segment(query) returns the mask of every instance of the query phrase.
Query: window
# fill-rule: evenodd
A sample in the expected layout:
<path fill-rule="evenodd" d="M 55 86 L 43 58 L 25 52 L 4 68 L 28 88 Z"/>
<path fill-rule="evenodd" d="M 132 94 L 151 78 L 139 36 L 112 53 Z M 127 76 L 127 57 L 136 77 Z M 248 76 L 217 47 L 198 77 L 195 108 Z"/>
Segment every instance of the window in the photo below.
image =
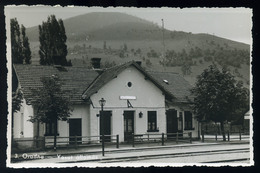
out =
<path fill-rule="evenodd" d="M 55 124 L 54 122 L 49 122 L 51 123 L 45 123 L 45 136 L 54 136 L 54 132 Z"/>
<path fill-rule="evenodd" d="M 157 112 L 155 111 L 148 111 L 148 130 L 146 131 L 151 132 L 157 132 L 160 130 L 157 130 Z"/>
<path fill-rule="evenodd" d="M 178 130 L 181 131 L 183 130 L 183 113 L 181 112 L 179 112 L 178 126 Z"/>
<path fill-rule="evenodd" d="M 127 85 L 129 88 L 132 87 L 132 83 L 130 82 L 128 82 Z"/>
<path fill-rule="evenodd" d="M 185 126 L 185 130 L 193 130 L 192 125 L 192 113 L 190 111 L 186 111 L 184 112 Z"/>

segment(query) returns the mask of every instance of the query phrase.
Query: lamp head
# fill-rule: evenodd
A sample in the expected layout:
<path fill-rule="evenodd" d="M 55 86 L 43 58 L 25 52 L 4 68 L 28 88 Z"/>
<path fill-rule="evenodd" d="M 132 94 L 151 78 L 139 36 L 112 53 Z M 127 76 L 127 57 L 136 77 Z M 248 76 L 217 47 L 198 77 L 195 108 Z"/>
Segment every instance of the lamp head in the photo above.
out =
<path fill-rule="evenodd" d="M 105 98 L 101 98 L 101 100 L 99 100 L 99 102 L 100 106 L 104 106 L 106 102 L 107 101 L 103 99 Z"/>

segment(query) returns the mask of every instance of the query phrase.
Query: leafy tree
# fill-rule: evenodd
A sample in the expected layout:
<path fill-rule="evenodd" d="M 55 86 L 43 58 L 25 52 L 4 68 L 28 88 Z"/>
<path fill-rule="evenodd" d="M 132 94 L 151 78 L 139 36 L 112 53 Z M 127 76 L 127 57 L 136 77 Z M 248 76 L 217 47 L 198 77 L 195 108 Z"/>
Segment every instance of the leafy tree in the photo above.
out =
<path fill-rule="evenodd" d="M 22 93 L 20 89 L 16 90 L 18 91 L 12 93 L 12 113 L 14 113 L 20 110 L 21 104 L 22 104 L 22 100 L 23 98 Z"/>
<path fill-rule="evenodd" d="M 103 49 L 106 50 L 107 49 L 106 42 L 105 40 L 103 44 Z"/>
<path fill-rule="evenodd" d="M 127 49 L 127 45 L 128 44 L 124 43 L 123 48 L 123 49 L 126 53 Z"/>
<path fill-rule="evenodd" d="M 13 137 L 14 137 L 13 133 L 14 121 L 13 122 L 14 118 L 14 113 L 18 112 L 19 110 L 20 112 L 21 105 L 23 101 L 23 97 L 22 93 L 20 89 L 18 89 L 14 92 L 12 92 L 12 124 L 11 122 L 12 128 L 12 145 L 13 143 Z"/>
<path fill-rule="evenodd" d="M 146 65 L 149 67 L 151 67 L 152 64 L 150 60 L 148 59 L 146 59 Z"/>
<path fill-rule="evenodd" d="M 183 63 L 183 66 L 182 64 L 181 68 L 183 75 L 190 75 L 191 73 L 191 66 L 187 63 Z"/>
<path fill-rule="evenodd" d="M 249 108 L 248 92 L 243 86 L 242 82 L 237 82 L 234 78 L 228 71 L 224 69 L 221 72 L 215 65 L 211 65 L 209 68 L 204 70 L 202 74 L 197 77 L 197 81 L 194 88 L 191 91 L 195 98 L 194 101 L 193 109 L 196 114 L 198 119 L 201 120 L 218 122 L 220 123 L 224 141 L 226 140 L 224 130 L 224 125 L 225 121 L 231 121 L 237 119 L 237 117 L 243 115 Z"/>
<path fill-rule="evenodd" d="M 29 41 L 28 37 L 27 37 L 25 32 L 26 30 L 24 26 L 22 25 L 21 24 L 22 39 L 23 46 L 22 49 L 22 55 L 24 60 L 26 64 L 31 64 L 31 53 Z"/>
<path fill-rule="evenodd" d="M 55 15 L 52 15 L 48 17 L 47 21 L 42 23 L 42 25 L 39 25 L 39 32 L 40 48 L 39 52 L 40 58 L 40 64 L 43 65 L 51 65 L 54 64 L 67 66 L 71 64 L 67 62 L 66 57 L 68 52 L 66 42 L 67 38 L 63 22 L 60 18 L 57 22 Z"/>
<path fill-rule="evenodd" d="M 30 49 L 29 40 L 27 36 L 26 35 L 26 30 L 24 26 L 22 24 L 21 26 L 21 30 L 20 32 L 20 27 L 18 22 L 16 18 L 10 20 L 11 30 L 11 40 L 12 56 L 12 60 L 14 64 L 24 64 L 22 63 L 30 64 L 31 62 L 31 53 Z M 22 39 L 20 38 L 21 36 L 22 33 Z"/>
<path fill-rule="evenodd" d="M 22 43 L 20 37 L 20 27 L 18 22 L 16 18 L 10 20 L 11 34 L 11 42 L 12 58 L 12 62 L 15 64 L 23 64 L 23 58 L 21 53 L 22 51 Z"/>
<path fill-rule="evenodd" d="M 137 54 L 141 54 L 141 52 L 142 52 L 140 48 L 139 47 L 136 51 Z"/>
<path fill-rule="evenodd" d="M 58 120 L 66 121 L 67 119 L 71 114 L 72 109 L 71 107 L 71 103 L 68 97 L 66 97 L 64 91 L 62 91 L 61 86 L 62 88 L 61 82 L 59 78 L 55 76 L 51 76 L 53 77 L 45 77 L 41 79 L 43 86 L 42 88 L 34 89 L 32 89 L 32 94 L 36 100 L 31 103 L 37 108 L 37 112 L 34 116 L 30 116 L 30 121 L 33 122 L 50 123 L 54 123 L 54 150 L 56 150 L 57 127 L 57 125 Z"/>

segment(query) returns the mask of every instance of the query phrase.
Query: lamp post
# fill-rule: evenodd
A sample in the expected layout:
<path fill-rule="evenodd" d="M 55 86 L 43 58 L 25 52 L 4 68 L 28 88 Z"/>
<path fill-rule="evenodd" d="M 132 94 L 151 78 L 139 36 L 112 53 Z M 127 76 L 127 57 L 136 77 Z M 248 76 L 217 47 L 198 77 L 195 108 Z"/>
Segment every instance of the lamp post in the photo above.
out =
<path fill-rule="evenodd" d="M 103 112 L 103 108 L 106 102 L 107 101 L 103 99 L 105 98 L 101 98 L 101 100 L 99 100 L 99 103 L 101 107 L 100 119 L 101 123 L 101 128 L 102 132 L 101 130 L 102 138 L 102 156 L 104 156 L 104 125 Z"/>

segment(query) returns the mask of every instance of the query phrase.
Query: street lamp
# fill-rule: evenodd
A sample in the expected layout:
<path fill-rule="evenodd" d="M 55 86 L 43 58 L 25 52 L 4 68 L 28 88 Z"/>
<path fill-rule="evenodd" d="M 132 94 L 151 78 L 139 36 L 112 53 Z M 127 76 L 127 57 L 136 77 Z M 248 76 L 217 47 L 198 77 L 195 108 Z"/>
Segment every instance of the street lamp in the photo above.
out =
<path fill-rule="evenodd" d="M 101 100 L 99 100 L 99 103 L 101 107 L 100 119 L 101 123 L 101 128 L 102 132 L 101 130 L 102 136 L 102 156 L 104 156 L 104 125 L 103 112 L 103 108 L 106 102 L 107 101 L 103 99 L 105 98 L 101 98 Z"/>

